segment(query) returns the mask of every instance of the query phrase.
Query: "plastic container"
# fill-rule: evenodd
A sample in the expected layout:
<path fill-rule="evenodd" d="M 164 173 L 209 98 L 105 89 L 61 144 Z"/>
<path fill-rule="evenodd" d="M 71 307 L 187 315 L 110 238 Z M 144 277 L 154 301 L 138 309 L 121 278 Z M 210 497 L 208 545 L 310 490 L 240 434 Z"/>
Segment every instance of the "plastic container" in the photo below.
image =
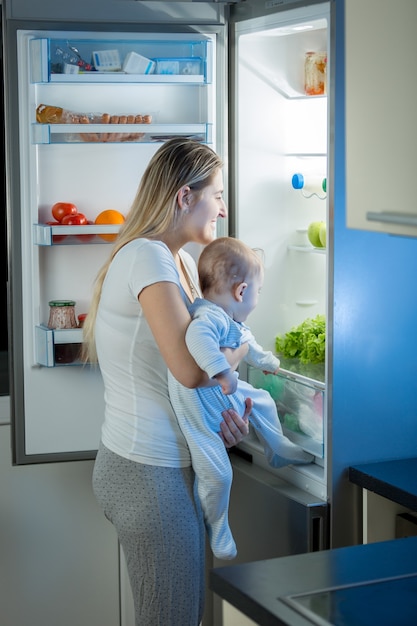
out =
<path fill-rule="evenodd" d="M 94 66 L 97 71 L 120 71 L 122 68 L 119 51 L 117 50 L 103 50 L 99 51 L 93 51 L 92 54 L 93 62 Z"/>
<path fill-rule="evenodd" d="M 131 50 L 127 55 L 123 63 L 122 70 L 127 73 L 132 74 L 152 74 L 154 71 L 156 63 L 152 60 L 137 53 Z"/>
<path fill-rule="evenodd" d="M 324 199 L 326 197 L 327 183 L 326 177 L 315 175 L 304 175 L 301 173 L 295 173 L 292 178 L 292 186 L 294 189 L 301 190 L 302 194 L 307 198 L 315 195 L 320 198 Z"/>
<path fill-rule="evenodd" d="M 156 73 L 162 75 L 198 75 L 202 73 L 202 59 L 197 57 L 195 58 L 189 57 L 191 58 L 172 58 L 168 59 L 160 58 L 156 59 Z"/>
<path fill-rule="evenodd" d="M 327 52 L 307 52 L 305 56 L 305 66 L 304 70 L 305 84 L 305 94 L 310 96 L 325 95 L 327 92 Z"/>

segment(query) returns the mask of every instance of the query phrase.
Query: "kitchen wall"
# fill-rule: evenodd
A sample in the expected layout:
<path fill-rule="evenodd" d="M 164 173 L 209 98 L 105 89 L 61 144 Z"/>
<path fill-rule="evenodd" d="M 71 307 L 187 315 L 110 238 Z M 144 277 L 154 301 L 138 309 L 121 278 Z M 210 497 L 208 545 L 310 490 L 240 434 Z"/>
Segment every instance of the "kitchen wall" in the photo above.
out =
<path fill-rule="evenodd" d="M 333 376 L 331 391 L 333 448 L 328 452 L 332 457 L 332 475 L 330 479 L 333 510 L 338 510 L 332 530 L 334 548 L 343 541 L 340 530 L 352 511 L 351 493 L 341 488 L 347 481 L 347 466 L 365 462 L 412 457 L 417 455 L 417 296 L 415 286 L 417 263 L 417 238 L 399 236 L 348 229 L 346 225 L 345 184 L 345 151 L 344 114 L 345 100 L 344 69 L 344 0 L 336 0 L 336 16 L 337 44 L 335 64 L 336 107 L 334 184 L 336 192 L 333 211 L 334 231 L 333 243 L 334 251 L 334 317 L 331 344 Z M 402 155 L 391 155 L 387 144 L 385 155 L 374 155 L 386 164 L 386 185 L 395 184 L 389 178 L 389 161 Z M 399 183 L 398 192 L 400 197 L 402 187 Z M 375 19 L 383 19 L 382 14 Z"/>
<path fill-rule="evenodd" d="M 120 622 L 119 591 L 119 563 L 118 542 L 112 525 L 105 519 L 94 498 L 91 487 L 92 461 L 13 467 L 11 463 L 9 398 L 2 396 L 0 402 L 0 626 L 117 626 Z"/>

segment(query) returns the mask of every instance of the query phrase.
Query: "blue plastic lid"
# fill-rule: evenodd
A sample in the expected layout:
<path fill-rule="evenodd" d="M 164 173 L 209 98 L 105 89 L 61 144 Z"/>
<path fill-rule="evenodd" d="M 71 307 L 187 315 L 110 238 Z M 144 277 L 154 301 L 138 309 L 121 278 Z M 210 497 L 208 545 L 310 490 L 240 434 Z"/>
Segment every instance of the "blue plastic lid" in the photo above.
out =
<path fill-rule="evenodd" d="M 294 189 L 302 189 L 304 185 L 304 177 L 301 173 L 297 173 L 293 175 L 292 180 L 292 185 Z"/>

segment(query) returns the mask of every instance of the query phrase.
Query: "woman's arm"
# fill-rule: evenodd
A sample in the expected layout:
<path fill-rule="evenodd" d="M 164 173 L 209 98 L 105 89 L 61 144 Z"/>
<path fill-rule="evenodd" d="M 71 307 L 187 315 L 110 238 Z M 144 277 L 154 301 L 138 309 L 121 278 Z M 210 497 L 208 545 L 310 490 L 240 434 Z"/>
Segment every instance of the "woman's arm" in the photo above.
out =
<path fill-rule="evenodd" d="M 155 340 L 167 366 L 178 381 L 185 386 L 192 388 L 210 385 L 208 377 L 198 366 L 188 351 L 185 341 L 185 334 L 191 318 L 179 292 L 177 285 L 169 282 L 160 282 L 151 285 L 142 290 L 138 298 Z M 232 409 L 222 412 L 223 420 L 220 424 L 221 429 L 220 436 L 227 448 L 237 445 L 249 433 L 248 417 L 252 408 L 252 400 L 247 398 L 245 414 L 241 417 Z M 238 353 L 244 346 L 235 350 L 227 350 L 232 358 L 234 353 Z M 236 367 L 242 357 L 234 359 Z"/>
<path fill-rule="evenodd" d="M 183 385 L 189 388 L 207 385 L 209 380 L 207 375 L 200 369 L 188 351 L 185 341 L 185 333 L 191 319 L 178 287 L 175 283 L 167 282 L 159 282 L 151 285 L 142 290 L 138 298 L 144 314 L 163 358 L 168 368 L 176 379 Z"/>
<path fill-rule="evenodd" d="M 147 287 L 139 294 L 138 299 L 162 356 L 168 368 L 177 380 L 186 387 L 193 388 L 218 383 L 214 381 L 210 382 L 209 378 L 199 367 L 189 352 L 185 342 L 185 334 L 191 319 L 189 313 L 176 284 L 169 282 L 158 282 Z M 244 344 L 236 349 L 224 348 L 223 351 L 232 369 L 236 369 L 239 363 L 247 354 L 248 346 Z"/>

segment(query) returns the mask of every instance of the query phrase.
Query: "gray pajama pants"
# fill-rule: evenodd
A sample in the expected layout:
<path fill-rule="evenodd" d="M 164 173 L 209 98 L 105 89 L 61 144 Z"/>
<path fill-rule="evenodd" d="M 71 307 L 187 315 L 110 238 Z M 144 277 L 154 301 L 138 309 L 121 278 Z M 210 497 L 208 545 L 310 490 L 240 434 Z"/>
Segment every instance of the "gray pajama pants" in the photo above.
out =
<path fill-rule="evenodd" d="M 204 525 L 200 504 L 195 495 L 195 475 L 191 467 L 174 468 L 146 465 L 130 461 L 113 453 L 101 444 L 96 459 L 93 475 L 93 487 L 95 495 L 106 516 L 115 526 L 126 560 L 135 606 L 135 626 L 198 626 L 202 618 L 205 586 L 204 573 L 205 543 Z"/>

